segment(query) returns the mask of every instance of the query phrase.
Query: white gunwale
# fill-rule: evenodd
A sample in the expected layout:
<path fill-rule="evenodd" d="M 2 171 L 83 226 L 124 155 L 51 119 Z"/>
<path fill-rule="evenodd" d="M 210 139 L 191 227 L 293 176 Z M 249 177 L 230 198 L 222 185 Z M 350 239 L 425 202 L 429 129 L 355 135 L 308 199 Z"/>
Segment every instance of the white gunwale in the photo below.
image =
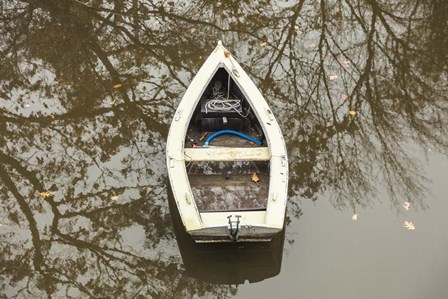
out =
<path fill-rule="evenodd" d="M 272 112 L 261 93 L 235 59 L 230 55 L 226 55 L 227 51 L 219 41 L 217 46 L 195 76 L 180 102 L 173 119 L 168 136 L 166 150 L 168 173 L 175 201 L 185 228 L 187 232 L 196 232 L 209 229 L 217 226 L 222 215 L 216 212 L 204 214 L 199 212 L 187 176 L 185 161 L 202 160 L 200 152 L 205 155 L 213 156 L 213 149 L 198 149 L 197 154 L 191 152 L 197 149 L 185 149 L 184 144 L 188 126 L 195 108 L 198 104 L 205 89 L 215 73 L 220 68 L 225 68 L 239 88 L 245 97 L 259 121 L 267 141 L 267 149 L 257 148 L 252 152 L 248 151 L 246 157 L 237 158 L 235 161 L 251 158 L 258 153 L 263 160 L 268 159 L 270 164 L 270 177 L 268 199 L 266 210 L 258 213 L 240 211 L 230 213 L 235 214 L 253 213 L 241 218 L 241 226 L 248 226 L 256 225 L 279 231 L 283 229 L 287 198 L 288 174 L 288 163 L 285 143 L 279 126 Z M 217 161 L 223 159 L 211 157 L 209 161 Z M 222 226 L 227 226 L 226 217 L 222 221 Z M 253 215 L 257 215 L 255 220 Z"/>

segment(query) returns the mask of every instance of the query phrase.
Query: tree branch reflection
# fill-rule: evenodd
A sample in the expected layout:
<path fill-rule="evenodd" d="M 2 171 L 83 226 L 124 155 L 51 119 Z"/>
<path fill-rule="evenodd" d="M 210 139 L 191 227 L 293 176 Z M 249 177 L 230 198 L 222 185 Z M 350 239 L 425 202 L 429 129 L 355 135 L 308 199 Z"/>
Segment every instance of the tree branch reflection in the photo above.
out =
<path fill-rule="evenodd" d="M 439 0 L 385 2 L 372 0 L 308 1 L 258 1 L 236 5 L 217 1 L 73 1 L 12 1 L 2 2 L 0 57 L 0 176 L 1 216 L 6 221 L 0 232 L 5 259 L 0 262 L 4 280 L 0 290 L 11 295 L 94 297 L 160 296 L 165 297 L 232 295 L 238 288 L 201 283 L 185 276 L 171 231 L 165 188 L 164 142 L 171 117 L 184 90 L 218 39 L 222 39 L 261 89 L 274 111 L 286 136 L 291 166 L 289 217 L 300 217 L 302 198 L 317 200 L 324 192 L 331 193 L 336 207 L 356 209 L 372 204 L 378 197 L 378 182 L 387 190 L 390 201 L 398 207 L 403 198 L 425 207 L 425 180 L 409 148 L 437 150 L 447 154 L 447 35 L 448 6 Z M 52 195 L 44 198 L 38 193 L 50 190 Z"/>

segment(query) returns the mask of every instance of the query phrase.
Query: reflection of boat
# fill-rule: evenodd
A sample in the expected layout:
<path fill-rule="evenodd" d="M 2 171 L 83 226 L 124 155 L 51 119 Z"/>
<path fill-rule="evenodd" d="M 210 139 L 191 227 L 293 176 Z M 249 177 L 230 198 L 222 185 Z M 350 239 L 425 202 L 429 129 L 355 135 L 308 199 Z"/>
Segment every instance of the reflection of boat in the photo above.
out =
<path fill-rule="evenodd" d="M 280 129 L 269 107 L 259 91 L 237 62 L 220 42 L 205 62 L 189 86 L 178 107 L 171 125 L 166 146 L 168 173 L 176 204 L 186 231 L 198 242 L 255 241 L 268 241 L 283 229 L 287 198 L 288 172 L 288 164 L 285 145 Z"/>
<path fill-rule="evenodd" d="M 186 232 L 182 223 L 178 212 L 175 206 L 173 197 L 170 190 L 169 202 L 170 204 L 171 217 L 177 241 L 184 265 L 188 276 L 207 282 L 217 284 L 243 284 L 247 281 L 252 283 L 276 276 L 280 273 L 282 260 L 285 230 L 274 236 L 270 242 L 228 243 L 199 244 L 194 241 L 191 235 Z"/>

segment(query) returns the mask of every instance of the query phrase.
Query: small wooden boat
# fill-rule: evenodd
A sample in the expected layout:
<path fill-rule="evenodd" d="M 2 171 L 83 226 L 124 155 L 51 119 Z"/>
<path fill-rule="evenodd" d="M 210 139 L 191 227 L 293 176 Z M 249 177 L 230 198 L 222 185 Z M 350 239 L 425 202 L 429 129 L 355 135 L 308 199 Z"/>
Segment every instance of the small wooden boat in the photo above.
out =
<path fill-rule="evenodd" d="M 218 42 L 217 46 L 202 66 L 186 91 L 173 118 L 168 136 L 166 148 L 167 168 L 173 197 L 186 231 L 197 242 L 228 242 L 269 241 L 283 229 L 287 202 L 288 166 L 286 147 L 280 128 L 271 110 L 260 92 L 232 55 Z"/>

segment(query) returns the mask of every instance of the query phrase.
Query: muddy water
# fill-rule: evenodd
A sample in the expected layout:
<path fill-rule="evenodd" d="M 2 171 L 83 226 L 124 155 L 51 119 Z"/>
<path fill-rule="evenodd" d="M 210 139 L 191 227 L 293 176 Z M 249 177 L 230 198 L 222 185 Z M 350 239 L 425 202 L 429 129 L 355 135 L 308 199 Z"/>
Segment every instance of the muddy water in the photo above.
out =
<path fill-rule="evenodd" d="M 0 271 L 0 292 L 8 297 L 29 298 L 101 297 L 110 298 L 272 298 L 446 298 L 448 269 L 447 202 L 447 89 L 448 4 L 438 0 L 412 1 L 263 1 L 236 5 L 212 1 L 13 1 L 0 2 Z M 180 97 L 218 39 L 235 55 L 267 99 L 279 121 L 287 142 L 291 176 L 286 230 L 274 243 L 257 246 L 241 244 L 209 247 L 193 245 L 177 228 L 170 216 L 164 150 L 167 131 Z"/>

